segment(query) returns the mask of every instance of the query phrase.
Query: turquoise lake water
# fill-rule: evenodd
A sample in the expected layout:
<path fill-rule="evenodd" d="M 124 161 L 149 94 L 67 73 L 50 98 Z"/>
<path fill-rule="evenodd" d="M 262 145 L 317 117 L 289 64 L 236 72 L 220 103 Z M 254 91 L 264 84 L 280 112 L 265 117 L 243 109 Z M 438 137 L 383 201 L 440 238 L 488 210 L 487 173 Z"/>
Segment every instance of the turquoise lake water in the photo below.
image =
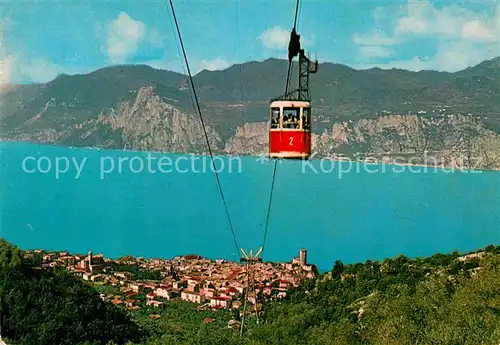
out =
<path fill-rule="evenodd" d="M 171 257 L 182 254 L 195 253 L 212 258 L 238 259 L 214 175 L 210 168 L 210 157 L 139 152 L 68 148 L 2 141 L 1 236 L 24 249 L 40 248 L 84 253 L 91 249 L 111 257 L 130 255 L 150 257 Z M 288 261 L 298 254 L 300 248 L 308 248 L 308 261 L 328 270 L 338 258 L 349 263 L 381 259 L 402 254 L 412 257 L 431 255 L 438 252 L 469 251 L 491 244 L 500 244 L 500 172 L 447 172 L 378 164 L 371 165 L 331 162 L 315 160 L 305 165 L 298 161 L 285 161 L 278 165 L 270 222 L 263 260 Z M 223 157 L 216 162 L 239 246 L 246 248 L 257 248 L 262 242 L 274 163 L 253 157 Z M 72 159 L 79 164 L 86 158 L 79 177 Z M 56 176 L 55 165 L 58 160 L 60 169 L 67 171 Z M 69 168 L 65 169 L 65 157 L 70 160 Z M 158 167 L 160 157 L 163 165 Z"/>

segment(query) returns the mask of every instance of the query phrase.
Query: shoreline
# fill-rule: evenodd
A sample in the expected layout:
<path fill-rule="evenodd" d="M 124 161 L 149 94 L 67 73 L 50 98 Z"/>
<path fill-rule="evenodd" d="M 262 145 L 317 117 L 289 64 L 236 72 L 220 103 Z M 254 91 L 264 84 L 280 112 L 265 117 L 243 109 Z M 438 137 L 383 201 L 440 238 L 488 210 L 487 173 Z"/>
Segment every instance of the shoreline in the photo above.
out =
<path fill-rule="evenodd" d="M 418 163 L 400 163 L 388 161 L 380 160 L 371 161 L 357 160 L 353 160 L 345 159 L 334 157 L 325 157 L 321 159 L 328 159 L 336 162 L 343 163 L 353 163 L 353 162 L 366 165 L 385 165 L 407 167 L 418 167 L 430 169 L 443 170 L 449 170 L 464 172 L 472 172 L 470 171 L 479 172 L 500 171 L 500 167 L 497 167 L 489 169 L 466 169 L 459 166 L 443 165 L 429 165 Z"/>
<path fill-rule="evenodd" d="M 353 163 L 367 165 L 385 165 L 405 167 L 416 167 L 440 170 L 450 170 L 462 172 L 496 172 L 500 171 L 500 166 L 487 169 L 461 168 L 460 166 L 442 165 L 428 165 L 420 163 L 398 162 L 379 160 L 364 160 L 338 157 L 334 155 L 314 157 L 314 152 L 309 159 L 310 162 L 326 160 L 342 163 Z M 16 143 L 34 145 L 56 148 L 65 148 L 75 150 L 87 150 L 108 152 L 112 152 L 116 153 L 121 152 L 134 153 L 144 155 L 150 154 L 157 155 L 197 156 L 205 156 L 209 157 L 209 153 L 204 152 L 200 153 L 194 152 L 166 152 L 150 150 L 133 150 L 125 148 L 104 148 L 96 146 L 68 146 L 51 143 L 35 142 L 31 141 L 15 140 L 0 138 L 0 143 Z M 262 158 L 270 161 L 272 160 L 263 155 L 253 154 L 240 154 L 220 153 L 214 152 L 214 157 L 229 158 L 233 157 L 246 158 L 255 158 L 256 160 Z M 366 155 L 365 152 L 360 154 Z M 392 154 L 396 155 L 397 153 Z"/>

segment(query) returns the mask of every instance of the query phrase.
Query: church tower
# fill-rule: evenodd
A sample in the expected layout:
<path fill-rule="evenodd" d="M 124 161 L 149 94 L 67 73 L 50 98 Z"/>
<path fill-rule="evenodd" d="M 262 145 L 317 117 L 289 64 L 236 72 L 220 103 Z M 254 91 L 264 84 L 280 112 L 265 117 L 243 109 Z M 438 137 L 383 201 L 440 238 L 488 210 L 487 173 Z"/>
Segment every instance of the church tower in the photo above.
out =
<path fill-rule="evenodd" d="M 307 263 L 307 249 L 300 249 L 299 259 L 302 265 L 306 265 Z"/>
<path fill-rule="evenodd" d="M 91 273 L 92 271 L 92 252 L 90 249 L 87 256 L 88 266 L 90 270 Z"/>

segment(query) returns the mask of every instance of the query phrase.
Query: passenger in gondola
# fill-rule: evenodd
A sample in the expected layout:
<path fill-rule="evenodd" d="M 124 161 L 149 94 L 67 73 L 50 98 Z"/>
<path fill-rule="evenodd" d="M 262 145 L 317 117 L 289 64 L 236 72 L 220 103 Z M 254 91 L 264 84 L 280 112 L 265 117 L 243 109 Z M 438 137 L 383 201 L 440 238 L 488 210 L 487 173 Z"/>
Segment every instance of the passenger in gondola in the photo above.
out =
<path fill-rule="evenodd" d="M 279 126 L 279 110 L 273 109 L 272 113 L 271 124 L 271 128 L 278 128 Z"/>

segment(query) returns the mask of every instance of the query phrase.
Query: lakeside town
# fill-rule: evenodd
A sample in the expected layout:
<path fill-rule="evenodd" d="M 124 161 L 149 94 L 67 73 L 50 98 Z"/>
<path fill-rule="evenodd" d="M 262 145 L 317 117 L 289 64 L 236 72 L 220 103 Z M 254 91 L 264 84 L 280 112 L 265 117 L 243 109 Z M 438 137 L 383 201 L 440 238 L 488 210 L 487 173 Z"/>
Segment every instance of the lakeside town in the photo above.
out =
<path fill-rule="evenodd" d="M 244 310 L 246 315 L 261 310 L 262 302 L 268 299 L 278 299 L 286 296 L 288 289 L 296 287 L 305 279 L 314 279 L 318 274 L 316 266 L 307 263 L 307 249 L 301 249 L 298 256 L 285 263 L 255 262 L 251 264 L 227 261 L 223 259 L 212 260 L 196 255 L 178 256 L 172 259 L 150 259 L 128 256 L 117 259 L 105 258 L 103 254 L 94 255 L 91 250 L 85 255 L 77 255 L 66 252 L 48 252 L 40 250 L 26 251 L 27 256 L 39 255 L 42 261 L 42 268 L 62 267 L 96 286 L 109 286 L 114 293 L 100 293 L 101 299 L 132 311 L 147 307 L 163 308 L 170 300 L 181 300 L 197 304 L 197 310 L 242 309 L 246 299 L 251 307 Z M 151 314 L 153 318 L 159 318 L 159 314 Z"/>

